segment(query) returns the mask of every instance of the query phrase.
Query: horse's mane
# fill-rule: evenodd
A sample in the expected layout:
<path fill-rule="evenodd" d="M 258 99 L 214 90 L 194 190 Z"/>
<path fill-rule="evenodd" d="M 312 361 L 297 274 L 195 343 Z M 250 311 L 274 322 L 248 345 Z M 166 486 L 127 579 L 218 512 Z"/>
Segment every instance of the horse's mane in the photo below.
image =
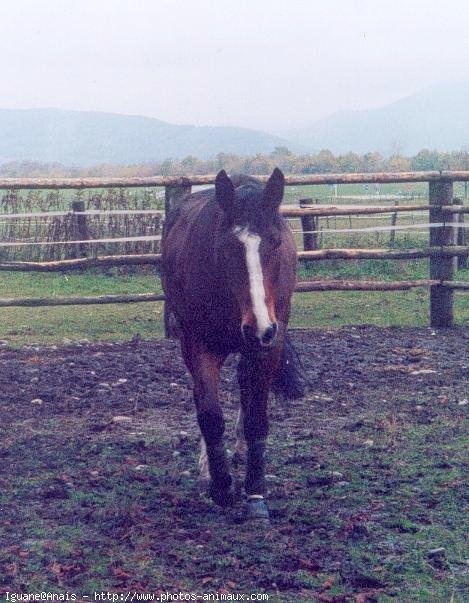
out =
<path fill-rule="evenodd" d="M 235 188 L 246 185 L 251 185 L 257 188 L 262 186 L 259 180 L 252 176 L 244 174 L 233 174 L 230 178 Z"/>
<path fill-rule="evenodd" d="M 182 213 L 194 205 L 201 202 L 205 203 L 209 203 L 215 200 L 215 189 L 214 187 L 186 195 L 184 199 L 166 215 L 163 230 L 163 239 L 167 235 Z M 254 200 L 260 206 L 262 199 L 263 184 L 256 178 L 252 176 L 240 173 L 229 176 L 236 190 L 241 189 L 238 193 L 238 203 L 242 204 L 247 200 Z M 286 223 L 279 214 L 275 219 L 279 228 L 283 229 L 286 228 Z"/>

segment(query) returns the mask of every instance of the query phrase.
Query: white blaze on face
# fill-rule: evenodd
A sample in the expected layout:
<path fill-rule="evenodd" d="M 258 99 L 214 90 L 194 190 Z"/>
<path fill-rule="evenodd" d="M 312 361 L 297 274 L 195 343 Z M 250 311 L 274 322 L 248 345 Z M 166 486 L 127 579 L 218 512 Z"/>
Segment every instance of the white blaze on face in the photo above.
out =
<path fill-rule="evenodd" d="M 246 259 L 246 263 L 248 271 L 250 287 L 250 293 L 253 312 L 256 319 L 257 327 L 257 335 L 260 339 L 266 330 L 271 324 L 265 300 L 265 291 L 264 287 L 262 267 L 260 259 L 259 249 L 261 238 L 259 235 L 249 232 L 247 228 L 236 227 L 233 231 L 239 240 L 245 247 Z"/>

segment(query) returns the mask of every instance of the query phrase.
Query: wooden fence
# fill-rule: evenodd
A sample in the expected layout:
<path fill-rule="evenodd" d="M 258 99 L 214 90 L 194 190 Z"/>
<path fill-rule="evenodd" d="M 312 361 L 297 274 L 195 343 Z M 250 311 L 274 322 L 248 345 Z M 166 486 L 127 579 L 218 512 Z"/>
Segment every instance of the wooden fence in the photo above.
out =
<path fill-rule="evenodd" d="M 429 204 L 363 207 L 340 205 L 316 206 L 309 200 L 302 200 L 299 207 L 283 206 L 280 211 L 286 218 L 299 218 L 302 224 L 304 249 L 297 254 L 300 262 L 336 259 L 352 260 L 367 259 L 403 259 L 430 258 L 430 278 L 425 280 L 403 281 L 370 281 L 316 280 L 298 282 L 296 292 L 329 291 L 382 291 L 405 290 L 415 287 L 430 287 L 430 325 L 437 327 L 449 327 L 453 325 L 453 290 L 469 291 L 469 282 L 454 281 L 455 259 L 469 257 L 469 246 L 464 244 L 464 239 L 455 235 L 464 232 L 464 215 L 469 212 L 469 207 L 455 204 L 453 197 L 453 183 L 457 181 L 469 182 L 469 171 L 429 172 L 291 175 L 286 177 L 286 185 L 425 182 L 429 183 Z M 393 214 L 418 211 L 429 211 L 430 246 L 424 248 L 408 249 L 318 249 L 315 237 L 318 217 L 337 216 Z M 189 178 L 152 177 L 148 178 L 26 179 L 0 179 L 0 189 L 72 189 L 128 187 L 165 187 L 165 212 L 183 202 L 194 185 L 214 184 L 215 176 L 194 176 Z M 0 270 L 49 272 L 88 268 L 151 264 L 156 265 L 160 259 L 160 254 L 88 257 L 46 262 L 0 262 Z M 164 301 L 162 294 L 142 294 L 138 295 L 115 295 L 84 297 L 24 298 L 0 299 L 0 307 L 98 304 Z M 86 212 L 83 205 L 73 207 L 79 239 L 70 243 L 80 245 L 80 255 L 84 255 L 87 246 L 93 244 L 86 231 Z M 259 176 L 264 183 L 268 176 Z"/>

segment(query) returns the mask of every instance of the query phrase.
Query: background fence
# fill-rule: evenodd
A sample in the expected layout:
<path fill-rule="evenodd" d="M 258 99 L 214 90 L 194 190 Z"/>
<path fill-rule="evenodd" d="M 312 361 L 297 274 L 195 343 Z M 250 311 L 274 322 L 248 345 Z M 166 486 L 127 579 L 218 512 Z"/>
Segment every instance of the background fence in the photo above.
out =
<path fill-rule="evenodd" d="M 469 290 L 469 282 L 454 280 L 456 269 L 465 267 L 469 253 L 464 218 L 469 208 L 454 197 L 454 182 L 469 182 L 469 172 L 416 172 L 410 173 L 295 175 L 285 177 L 288 186 L 376 183 L 428 183 L 428 197 L 403 195 L 355 195 L 323 204 L 311 197 L 300 196 L 296 203 L 282 206 L 281 211 L 291 222 L 294 233 L 302 242 L 303 249 L 297 253 L 300 262 L 313 262 L 332 259 L 351 260 L 368 259 L 387 260 L 430 258 L 430 278 L 413 281 L 325 280 L 299 281 L 297 292 L 328 291 L 389 291 L 423 287 L 430 287 L 430 313 L 432 326 L 451 326 L 453 322 L 453 290 Z M 165 212 L 184 201 L 194 186 L 214 184 L 215 176 L 195 176 L 190 178 L 172 178 L 0 179 L 0 189 L 8 191 L 4 196 L 0 216 L 0 270 L 49 272 L 87 268 L 158 264 L 162 222 Z M 162 294 L 0 299 L 0 307 L 124 303 L 164 301 Z M 387 248 L 353 247 L 323 248 L 332 234 L 340 244 L 344 236 L 374 237 L 374 242 L 380 243 L 386 237 Z M 424 245 L 409 248 L 396 245 L 397 236 L 418 230 L 425 235 Z M 131 202 L 134 189 L 144 187 L 144 194 L 139 196 L 139 204 Z M 368 223 L 371 218 L 384 218 L 389 224 Z M 86 205 L 83 195 L 85 189 L 93 189 Z M 70 191 L 69 197 L 57 195 L 59 191 Z M 111 244 L 113 253 L 101 254 Z M 45 197 L 37 195 L 40 190 L 48 191 Z M 28 191 L 25 197 L 19 191 Z"/>

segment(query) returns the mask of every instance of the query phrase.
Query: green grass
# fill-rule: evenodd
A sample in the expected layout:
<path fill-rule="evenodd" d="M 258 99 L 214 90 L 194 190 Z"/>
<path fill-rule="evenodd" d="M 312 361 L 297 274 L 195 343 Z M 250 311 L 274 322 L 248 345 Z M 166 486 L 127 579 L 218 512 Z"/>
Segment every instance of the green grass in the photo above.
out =
<path fill-rule="evenodd" d="M 0 338 L 12 346 L 32 344 L 53 344 L 86 339 L 91 341 L 126 340 L 138 333 L 144 338 L 160 337 L 163 333 L 163 303 L 140 303 L 86 306 L 66 306 L 34 308 L 1 308 Z M 426 289 L 415 289 L 410 291 L 390 292 L 333 292 L 298 294 L 294 296 L 291 326 L 296 327 L 334 327 L 359 324 L 423 326 L 429 323 L 429 295 Z M 1 272 L 3 298 L 122 294 L 161 292 L 159 278 L 152 273 L 137 273 L 124 275 L 114 270 L 107 273 L 88 271 L 82 273 L 38 274 Z M 388 280 L 428 278 L 428 264 L 427 260 L 406 262 L 368 260 L 352 262 L 331 261 L 300 267 L 299 278 L 377 279 Z M 457 324 L 469 324 L 469 297 L 463 293 L 455 293 L 455 315 Z M 469 270 L 457 272 L 457 280 L 469 280 Z"/>
<path fill-rule="evenodd" d="M 139 304 L 116 304 L 110 305 L 41 307 L 35 308 L 4 308 L 0 310 L 3 318 L 0 328 L 0 339 L 5 339 L 13 346 L 37 343 L 46 343 L 50 344 L 87 339 L 91 341 L 100 341 L 129 339 L 138 332 L 144 337 L 158 337 L 163 335 L 162 317 L 163 303 L 141 303 Z M 134 294 L 161 291 L 159 278 L 151 274 L 136 274 L 128 275 L 106 274 L 91 271 L 80 274 L 38 274 L 2 273 L 2 297 L 41 297 L 116 294 Z"/>

